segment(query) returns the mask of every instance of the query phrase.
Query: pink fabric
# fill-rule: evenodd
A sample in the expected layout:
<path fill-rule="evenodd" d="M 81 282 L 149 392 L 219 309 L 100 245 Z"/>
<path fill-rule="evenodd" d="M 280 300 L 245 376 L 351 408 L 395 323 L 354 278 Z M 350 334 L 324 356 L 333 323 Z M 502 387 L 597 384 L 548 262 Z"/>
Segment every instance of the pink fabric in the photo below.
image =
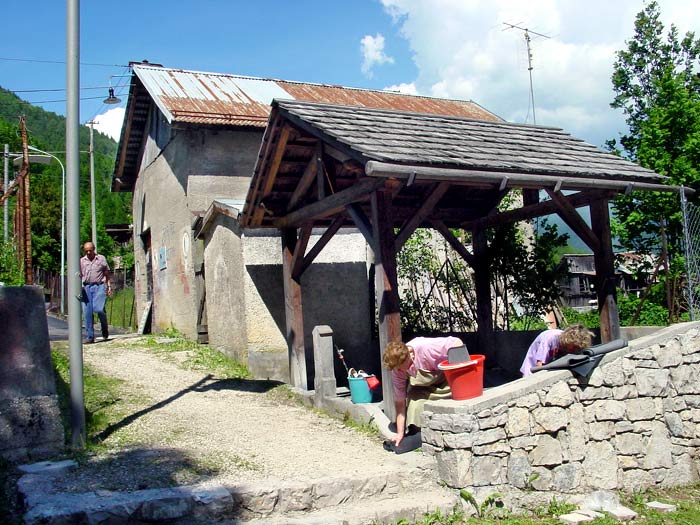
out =
<path fill-rule="evenodd" d="M 554 357 L 559 344 L 559 335 L 564 331 L 557 329 L 550 329 L 539 334 L 530 346 L 519 372 L 526 376 L 532 375 L 531 368 L 537 365 L 538 361 L 545 364 L 551 361 Z"/>
<path fill-rule="evenodd" d="M 106 259 L 103 255 L 97 253 L 92 261 L 86 255 L 80 258 L 80 263 L 82 282 L 84 284 L 105 283 L 106 279 L 105 278 L 110 269 Z"/>
<path fill-rule="evenodd" d="M 438 370 L 438 364 L 447 359 L 447 352 L 449 348 L 462 346 L 463 342 L 459 338 L 448 336 L 450 337 L 417 337 L 405 343 L 414 350 L 414 359 L 412 364 L 407 371 L 397 370 L 392 370 L 392 378 L 395 402 L 405 400 L 408 386 L 409 376 L 416 376 L 418 370 L 422 370 L 430 372 L 434 372 Z"/>

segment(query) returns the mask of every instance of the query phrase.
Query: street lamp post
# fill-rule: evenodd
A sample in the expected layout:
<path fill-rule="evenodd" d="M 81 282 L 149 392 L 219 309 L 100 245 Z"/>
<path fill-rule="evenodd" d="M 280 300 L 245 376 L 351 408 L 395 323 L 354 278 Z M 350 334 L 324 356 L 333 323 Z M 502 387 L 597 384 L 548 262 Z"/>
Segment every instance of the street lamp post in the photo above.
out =
<path fill-rule="evenodd" d="M 65 314 L 65 169 L 64 165 L 58 157 L 48 152 L 39 149 L 33 146 L 28 146 L 28 149 L 48 156 L 56 160 L 60 165 L 62 172 L 62 189 L 61 206 L 62 210 L 61 225 L 61 267 L 60 271 L 61 287 L 61 297 L 60 306 L 61 314 Z"/>

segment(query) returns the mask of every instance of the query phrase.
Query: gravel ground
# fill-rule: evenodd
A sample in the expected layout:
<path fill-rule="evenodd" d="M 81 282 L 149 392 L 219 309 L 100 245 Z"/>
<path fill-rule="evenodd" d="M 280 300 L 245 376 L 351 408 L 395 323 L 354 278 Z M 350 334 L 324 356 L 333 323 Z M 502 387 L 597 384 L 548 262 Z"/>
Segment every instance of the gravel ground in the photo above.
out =
<path fill-rule="evenodd" d="M 408 468 L 428 459 L 417 453 L 397 455 L 383 451 L 381 440 L 345 426 L 342 422 L 285 400 L 272 389 L 270 383 L 250 380 L 221 380 L 203 373 L 178 367 L 178 354 L 155 354 L 142 344 L 144 339 L 114 339 L 85 347 L 85 362 L 100 373 L 127 381 L 139 400 L 126 417 L 114 426 L 104 442 L 106 452 L 88 456 L 79 468 L 53 487 L 59 492 L 81 492 L 92 490 L 133 490 L 195 483 L 228 484 L 266 480 L 287 480 L 306 481 L 327 477 L 357 477 Z"/>

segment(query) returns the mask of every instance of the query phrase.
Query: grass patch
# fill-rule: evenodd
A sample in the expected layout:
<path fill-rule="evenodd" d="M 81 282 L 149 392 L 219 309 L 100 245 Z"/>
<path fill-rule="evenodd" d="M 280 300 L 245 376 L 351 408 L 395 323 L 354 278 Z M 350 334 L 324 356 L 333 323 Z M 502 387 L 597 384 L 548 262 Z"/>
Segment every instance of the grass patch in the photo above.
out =
<path fill-rule="evenodd" d="M 343 418 L 343 422 L 345 426 L 355 431 L 370 437 L 379 438 L 380 434 L 379 430 L 372 420 L 368 422 L 358 422 L 351 418 L 350 414 L 346 412 Z"/>
<path fill-rule="evenodd" d="M 115 292 L 112 296 L 107 298 L 105 309 L 108 319 L 109 325 L 135 329 L 137 328 L 137 322 L 135 313 L 134 294 L 134 289 L 130 287 L 128 288 L 123 288 Z"/>
<path fill-rule="evenodd" d="M 170 329 L 160 334 L 151 334 L 142 339 L 138 340 L 135 344 L 157 354 L 170 354 L 186 352 L 185 358 L 180 360 L 173 360 L 183 369 L 202 371 L 207 372 L 220 379 L 250 379 L 252 375 L 246 366 L 230 358 L 224 354 L 207 346 L 187 339 L 174 329 Z"/>
<path fill-rule="evenodd" d="M 700 483 L 686 486 L 662 490 L 651 490 L 639 493 L 621 495 L 622 504 L 636 511 L 640 515 L 634 522 L 649 525 L 688 525 L 700 523 Z M 511 515 L 501 509 L 496 513 L 483 512 L 482 516 L 466 516 L 462 509 L 457 508 L 451 513 L 444 515 L 440 512 L 426 513 L 422 519 L 414 522 L 403 520 L 394 523 L 398 525 L 553 525 L 562 523 L 556 518 L 560 515 L 573 511 L 576 507 L 553 498 L 549 504 L 533 511 L 531 515 Z M 651 501 L 659 501 L 676 505 L 678 510 L 672 513 L 662 513 L 647 508 L 644 504 Z M 617 525 L 621 523 L 609 515 L 589 522 L 593 525 Z"/>
<path fill-rule="evenodd" d="M 301 395 L 293 391 L 289 385 L 285 384 L 282 384 L 269 390 L 266 394 L 270 400 L 280 405 L 302 407 L 304 404 Z"/>
<path fill-rule="evenodd" d="M 102 448 L 103 444 L 99 436 L 135 411 L 147 405 L 151 400 L 133 390 L 125 381 L 97 373 L 88 365 L 84 364 L 83 377 L 86 429 L 87 440 L 86 447 L 87 451 L 94 451 Z M 70 365 L 69 358 L 65 350 L 55 345 L 52 355 L 57 386 L 57 391 L 62 419 L 66 433 L 66 442 L 70 443 L 71 426 L 70 421 Z"/>

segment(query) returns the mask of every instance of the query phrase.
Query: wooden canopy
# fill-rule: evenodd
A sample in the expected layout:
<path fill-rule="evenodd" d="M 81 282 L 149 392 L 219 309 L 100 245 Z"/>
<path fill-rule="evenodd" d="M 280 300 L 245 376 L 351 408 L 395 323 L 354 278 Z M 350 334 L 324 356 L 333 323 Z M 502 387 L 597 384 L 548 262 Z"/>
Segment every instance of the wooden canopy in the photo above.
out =
<path fill-rule="evenodd" d="M 479 344 L 490 349 L 492 326 L 486 228 L 557 212 L 595 253 L 603 340 L 611 340 L 619 335 L 608 203 L 617 193 L 635 190 L 678 191 L 664 184 L 665 177 L 571 137 L 560 129 L 389 110 L 275 100 L 240 221 L 245 228 L 280 228 L 283 238 L 285 287 L 292 384 L 306 387 L 304 358 L 300 276 L 339 228 L 347 226 L 359 228 L 374 251 L 381 348 L 401 336 L 395 255 L 417 227 L 437 229 L 475 271 Z M 523 208 L 498 212 L 499 202 L 513 188 L 523 189 Z M 472 233 L 472 246 L 469 250 L 452 235 L 450 228 L 464 228 Z M 308 254 L 306 250 L 312 227 L 327 227 L 326 233 Z M 589 205 L 593 222 L 590 228 L 575 209 Z M 384 380 L 384 400 L 393 399 L 388 380 Z M 539 202 L 539 190 L 545 190 L 550 199 Z"/>

